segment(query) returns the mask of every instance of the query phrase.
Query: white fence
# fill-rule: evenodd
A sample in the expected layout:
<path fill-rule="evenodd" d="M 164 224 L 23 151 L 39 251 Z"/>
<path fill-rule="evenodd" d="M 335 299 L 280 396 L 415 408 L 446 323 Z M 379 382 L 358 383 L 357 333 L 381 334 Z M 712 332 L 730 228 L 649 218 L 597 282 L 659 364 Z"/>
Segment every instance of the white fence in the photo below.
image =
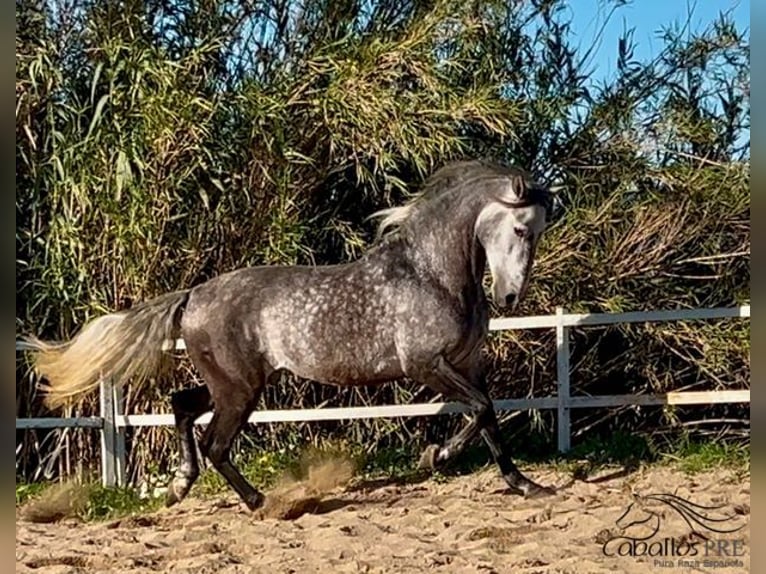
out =
<path fill-rule="evenodd" d="M 490 331 L 552 328 L 556 330 L 557 354 L 557 396 L 494 401 L 495 408 L 502 410 L 557 409 L 558 450 L 565 453 L 570 447 L 570 410 L 574 408 L 612 407 L 627 405 L 683 405 L 750 402 L 750 389 L 694 392 L 672 392 L 659 394 L 582 396 L 570 396 L 569 332 L 572 327 L 608 325 L 630 323 L 746 318 L 750 318 L 750 305 L 740 307 L 597 314 L 566 314 L 562 308 L 557 308 L 555 315 L 506 318 L 490 320 Z M 96 428 L 101 430 L 102 458 L 102 482 L 108 486 L 125 484 L 125 428 L 130 427 L 153 426 L 172 426 L 175 422 L 172 414 L 129 415 L 124 413 L 121 391 L 104 380 L 100 388 L 100 416 L 69 418 L 36 418 L 16 419 L 16 429 L 69 428 Z M 466 408 L 458 403 L 411 404 L 345 408 L 325 408 L 302 410 L 270 410 L 253 412 L 249 418 L 251 423 L 264 423 L 420 416 L 465 412 Z M 196 424 L 207 424 L 212 416 L 208 413 L 197 419 Z M 185 349 L 183 341 L 179 339 L 176 343 L 176 349 Z M 16 351 L 23 351 L 25 347 L 17 342 Z"/>

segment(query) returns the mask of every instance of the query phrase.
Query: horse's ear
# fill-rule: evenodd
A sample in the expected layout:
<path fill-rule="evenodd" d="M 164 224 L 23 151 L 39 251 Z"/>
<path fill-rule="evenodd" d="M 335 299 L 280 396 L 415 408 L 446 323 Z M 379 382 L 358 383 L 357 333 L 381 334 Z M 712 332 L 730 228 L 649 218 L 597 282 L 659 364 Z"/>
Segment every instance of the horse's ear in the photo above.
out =
<path fill-rule="evenodd" d="M 526 199 L 528 194 L 528 189 L 527 184 L 525 178 L 521 175 L 514 175 L 511 179 L 511 188 L 514 194 L 518 199 L 522 201 Z"/>

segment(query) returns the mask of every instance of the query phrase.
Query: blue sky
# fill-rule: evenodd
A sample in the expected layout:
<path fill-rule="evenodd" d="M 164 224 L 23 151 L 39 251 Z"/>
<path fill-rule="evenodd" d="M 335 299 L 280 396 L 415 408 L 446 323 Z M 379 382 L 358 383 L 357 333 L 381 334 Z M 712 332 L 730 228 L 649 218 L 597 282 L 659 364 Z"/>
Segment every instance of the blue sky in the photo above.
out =
<path fill-rule="evenodd" d="M 632 0 L 627 5 L 617 8 L 610 18 L 590 66 L 593 70 L 593 79 L 597 81 L 615 69 L 618 39 L 626 29 L 634 28 L 633 39 L 636 46 L 635 54 L 643 62 L 656 54 L 662 44 L 658 36 L 661 28 L 675 22 L 680 26 L 685 22 L 690 11 L 692 12 L 692 31 L 700 30 L 717 18 L 720 13 L 731 11 L 738 29 L 745 31 L 749 37 L 750 21 L 750 0 Z M 567 18 L 572 18 L 572 28 L 583 48 L 587 49 L 606 18 L 612 3 L 605 0 L 570 0 Z"/>

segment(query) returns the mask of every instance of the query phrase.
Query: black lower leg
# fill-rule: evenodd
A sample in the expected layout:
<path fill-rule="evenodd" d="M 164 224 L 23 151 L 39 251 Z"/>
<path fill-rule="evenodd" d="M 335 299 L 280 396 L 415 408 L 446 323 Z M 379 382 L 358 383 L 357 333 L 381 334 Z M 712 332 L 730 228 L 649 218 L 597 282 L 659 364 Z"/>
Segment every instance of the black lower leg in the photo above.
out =
<path fill-rule="evenodd" d="M 475 414 L 460 432 L 445 442 L 444 446 L 436 445 L 429 445 L 421 456 L 419 467 L 426 469 L 434 469 L 449 462 L 463 452 L 465 448 L 478 433 L 480 429 L 480 424 L 479 416 Z"/>
<path fill-rule="evenodd" d="M 527 496 L 546 495 L 556 493 L 553 488 L 540 485 L 523 475 L 513 462 L 503 445 L 500 435 L 499 428 L 494 410 L 491 409 L 483 413 L 481 435 L 488 447 L 506 482 L 513 492 Z"/>
<path fill-rule="evenodd" d="M 505 480 L 512 489 L 527 496 L 539 494 L 551 494 L 553 490 L 535 483 L 520 472 L 503 446 L 493 405 L 481 376 L 471 380 L 460 374 L 444 357 L 440 356 L 433 362 L 431 373 L 436 380 L 432 385 L 447 389 L 459 400 L 467 404 L 476 415 L 466 429 L 454 438 L 462 449 L 475 431 L 479 430 Z"/>
<path fill-rule="evenodd" d="M 211 397 L 208 388 L 203 385 L 194 388 L 181 390 L 173 394 L 171 401 L 175 417 L 177 435 L 179 459 L 179 466 L 173 478 L 169 484 L 165 505 L 170 506 L 184 499 L 199 475 L 199 467 L 193 431 L 194 420 L 211 409 Z"/>
<path fill-rule="evenodd" d="M 261 506 L 264 499 L 263 495 L 252 486 L 232 463 L 230 459 L 230 451 L 235 437 L 245 423 L 250 412 L 250 409 L 231 411 L 216 411 L 207 429 L 201 446 L 204 454 L 208 457 L 215 468 L 226 480 L 250 509 L 254 510 Z"/>
<path fill-rule="evenodd" d="M 447 463 L 463 452 L 465 448 L 475 437 L 482 426 L 481 415 L 491 404 L 490 398 L 483 387 L 481 379 L 469 380 L 452 367 L 443 357 L 439 356 L 432 363 L 429 368 L 423 375 L 423 379 L 426 385 L 440 393 L 446 398 L 459 401 L 467 405 L 471 409 L 472 417 L 465 427 L 442 446 L 438 445 L 429 445 L 420 457 L 419 468 L 433 469 Z"/>

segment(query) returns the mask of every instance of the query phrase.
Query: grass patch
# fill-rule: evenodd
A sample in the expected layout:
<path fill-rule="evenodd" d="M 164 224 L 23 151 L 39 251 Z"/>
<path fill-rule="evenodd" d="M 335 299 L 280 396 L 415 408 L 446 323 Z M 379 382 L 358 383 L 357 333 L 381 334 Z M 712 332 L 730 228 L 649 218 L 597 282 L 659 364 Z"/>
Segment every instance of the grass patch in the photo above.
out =
<path fill-rule="evenodd" d="M 69 481 L 57 483 L 16 484 L 16 504 L 20 509 L 22 517 L 33 522 L 45 523 L 58 521 L 69 518 L 75 518 L 87 521 L 109 520 L 126 516 L 154 511 L 162 505 L 162 498 L 142 498 L 134 488 L 112 488 L 93 483 L 83 483 Z"/>
<path fill-rule="evenodd" d="M 22 505 L 30 499 L 38 495 L 51 484 L 46 482 L 30 483 L 26 483 L 22 482 L 15 485 L 16 506 Z"/>
<path fill-rule="evenodd" d="M 405 481 L 418 475 L 417 464 L 420 452 L 417 448 L 410 445 L 377 449 L 371 453 L 365 453 L 361 445 L 328 442 L 319 446 L 304 450 L 294 449 L 283 449 L 279 451 L 251 450 L 234 456 L 233 460 L 244 476 L 258 489 L 268 489 L 274 486 L 276 481 L 287 474 L 296 477 L 304 476 L 308 465 L 312 459 L 336 456 L 349 458 L 353 462 L 356 478 L 366 480 L 385 478 Z M 203 470 L 192 492 L 203 496 L 220 494 L 229 490 L 229 486 L 215 469 L 209 467 Z"/>
<path fill-rule="evenodd" d="M 566 459 L 577 460 L 585 459 L 595 465 L 600 466 L 618 464 L 634 464 L 638 462 L 656 462 L 658 458 L 658 453 L 654 444 L 643 435 L 620 432 L 616 432 L 607 439 L 597 437 L 588 439 L 577 445 L 567 454 Z"/>
<path fill-rule="evenodd" d="M 417 474 L 417 464 L 420 451 L 411 444 L 398 447 L 390 447 L 377 449 L 370 453 L 359 453 L 360 465 L 360 475 L 362 479 L 372 480 L 385 477 L 394 480 L 405 480 Z"/>
<path fill-rule="evenodd" d="M 748 444 L 719 441 L 695 441 L 684 435 L 660 443 L 649 435 L 617 431 L 607 436 L 592 436 L 578 443 L 566 454 L 557 453 L 555 445 L 536 434 L 530 435 L 523 445 L 509 445 L 512 459 L 520 466 L 554 468 L 562 472 L 571 473 L 593 472 L 606 467 L 620 466 L 629 469 L 648 464 L 668 464 L 688 473 L 700 472 L 722 467 L 731 468 L 744 468 L 749 464 L 750 453 Z M 421 449 L 415 445 L 391 449 L 381 449 L 369 457 L 364 468 L 366 475 L 371 477 L 388 476 L 395 478 L 405 478 L 418 475 L 416 466 Z M 451 477 L 472 473 L 495 465 L 483 441 L 475 441 L 456 459 L 433 477 L 437 479 L 447 480 Z"/>
<path fill-rule="evenodd" d="M 144 498 L 140 497 L 136 489 L 128 488 L 115 488 L 93 485 L 89 489 L 87 503 L 80 517 L 86 520 L 108 520 L 136 514 L 151 512 L 160 508 L 164 503 L 164 497 L 150 497 Z"/>
<path fill-rule="evenodd" d="M 509 445 L 512 458 L 520 466 L 554 468 L 562 472 L 572 473 L 591 472 L 608 467 L 636 468 L 645 464 L 671 464 L 685 472 L 698 472 L 723 466 L 731 468 L 746 465 L 749 461 L 749 449 L 748 445 L 709 441 L 693 441 L 684 435 L 660 443 L 649 435 L 617 431 L 606 436 L 592 436 L 575 444 L 569 453 L 563 454 L 557 452 L 555 444 L 538 434 L 530 434 L 522 445 L 514 444 Z M 363 480 L 388 479 L 405 482 L 418 480 L 423 474 L 416 467 L 424 445 L 408 444 L 402 446 L 377 449 L 371 453 L 364 453 L 359 445 L 343 446 L 356 460 L 357 478 Z M 279 453 L 259 452 L 239 460 L 244 474 L 259 488 L 271 487 L 274 479 L 286 470 L 299 467 L 300 452 L 295 450 Z M 473 473 L 495 465 L 485 444 L 479 439 L 467 447 L 462 454 L 431 477 L 436 480 L 448 480 L 456 476 Z M 203 475 L 201 492 L 220 492 L 229 488 L 220 476 L 211 469 Z M 319 449 L 337 448 L 324 446 Z"/>
<path fill-rule="evenodd" d="M 686 473 L 693 474 L 717 468 L 742 469 L 748 466 L 750 461 L 750 451 L 749 444 L 706 441 L 692 441 L 685 439 L 667 451 L 662 453 L 662 457 L 679 468 Z"/>
<path fill-rule="evenodd" d="M 684 434 L 659 442 L 648 435 L 617 432 L 607 437 L 592 437 L 574 446 L 570 452 L 565 455 L 555 453 L 545 464 L 552 464 L 573 472 L 581 471 L 584 463 L 590 471 L 609 466 L 619 465 L 628 468 L 634 468 L 640 465 L 653 464 L 670 465 L 686 473 L 692 474 L 721 468 L 740 469 L 748 466 L 750 459 L 749 443 L 740 442 L 693 439 Z"/>
<path fill-rule="evenodd" d="M 271 487 L 285 473 L 298 474 L 301 464 L 301 454 L 293 450 L 283 449 L 279 451 L 251 451 L 233 456 L 233 462 L 246 478 L 255 488 L 264 489 Z M 211 466 L 202 471 L 198 480 L 193 487 L 193 493 L 205 496 L 216 495 L 231 489 L 221 474 Z"/>

